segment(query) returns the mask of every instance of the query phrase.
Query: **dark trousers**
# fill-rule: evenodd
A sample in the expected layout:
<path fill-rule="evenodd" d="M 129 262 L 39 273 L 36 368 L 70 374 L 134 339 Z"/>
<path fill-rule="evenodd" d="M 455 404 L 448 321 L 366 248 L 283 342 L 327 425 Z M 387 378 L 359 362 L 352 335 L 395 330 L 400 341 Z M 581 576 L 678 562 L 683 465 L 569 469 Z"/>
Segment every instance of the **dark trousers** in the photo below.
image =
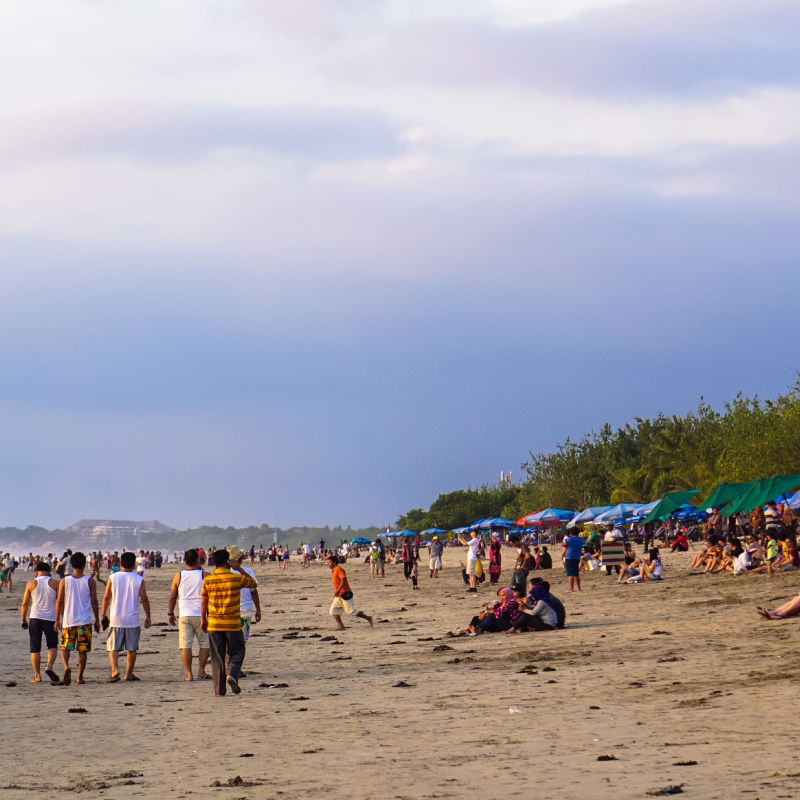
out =
<path fill-rule="evenodd" d="M 214 692 L 217 695 L 225 695 L 227 688 L 226 680 L 228 675 L 238 681 L 241 673 L 241 669 L 244 658 L 245 648 L 244 636 L 242 630 L 236 631 L 209 631 Z M 230 661 L 230 670 L 226 674 L 226 656 Z"/>
<path fill-rule="evenodd" d="M 407 579 L 411 577 L 411 573 L 413 566 L 413 562 L 403 562 L 404 572 L 404 577 Z"/>

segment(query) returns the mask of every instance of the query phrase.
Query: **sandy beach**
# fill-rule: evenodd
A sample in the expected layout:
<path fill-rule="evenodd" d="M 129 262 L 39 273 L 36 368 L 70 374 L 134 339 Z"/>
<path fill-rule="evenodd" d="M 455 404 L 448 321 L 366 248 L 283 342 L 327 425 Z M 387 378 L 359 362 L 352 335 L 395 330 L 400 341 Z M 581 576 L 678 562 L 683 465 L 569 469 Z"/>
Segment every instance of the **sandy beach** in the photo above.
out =
<path fill-rule="evenodd" d="M 331 595 L 330 572 L 324 565 L 302 569 L 296 559 L 286 573 L 269 564 L 257 568 L 264 619 L 251 630 L 241 695 L 214 698 L 210 682 L 184 683 L 175 630 L 166 626 L 167 594 L 174 566 L 146 573 L 155 626 L 143 632 L 137 672 L 143 681 L 109 685 L 105 634 L 96 635 L 83 686 L 31 685 L 27 634 L 18 624 L 25 575 L 16 572 L 14 593 L 0 595 L 0 663 L 5 721 L 0 789 L 7 800 L 28 799 L 36 792 L 76 792 L 85 797 L 354 798 L 536 797 L 541 798 L 640 798 L 661 787 L 681 785 L 684 795 L 699 798 L 788 798 L 800 796 L 800 770 L 795 759 L 798 621 L 765 622 L 754 612 L 757 605 L 773 606 L 798 592 L 800 572 L 738 577 L 687 575 L 690 554 L 665 555 L 665 581 L 627 587 L 600 573 L 583 574 L 583 591 L 569 596 L 561 567 L 551 571 L 552 590 L 567 605 L 567 628 L 563 631 L 450 639 L 446 632 L 465 626 L 480 605 L 494 596 L 487 579 L 476 596 L 465 593 L 457 563 L 463 550 L 447 550 L 443 575 L 435 581 L 421 568 L 419 592 L 403 579 L 402 566 L 388 567 L 385 581 L 370 580 L 366 565 L 351 561 L 346 567 L 358 607 L 375 616 L 374 630 L 361 620 L 345 620 L 348 630 L 338 633 L 327 613 Z M 504 551 L 506 566 L 500 585 L 510 578 L 510 551 Z"/>

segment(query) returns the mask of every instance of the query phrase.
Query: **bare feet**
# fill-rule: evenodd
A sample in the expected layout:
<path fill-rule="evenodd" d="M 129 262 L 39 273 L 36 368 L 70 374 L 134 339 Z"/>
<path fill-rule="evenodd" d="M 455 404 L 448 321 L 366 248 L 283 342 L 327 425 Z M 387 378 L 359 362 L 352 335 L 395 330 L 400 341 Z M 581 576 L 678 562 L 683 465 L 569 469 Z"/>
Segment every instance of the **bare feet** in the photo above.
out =
<path fill-rule="evenodd" d="M 194 680 L 192 676 L 191 675 L 184 677 L 184 681 L 192 681 Z"/>
<path fill-rule="evenodd" d="M 81 685 L 85 684 L 85 681 L 83 677 L 78 677 L 76 680 L 76 685 Z"/>
<path fill-rule="evenodd" d="M 33 678 L 28 682 L 33 683 L 42 682 L 42 680 L 40 676 L 37 676 Z"/>
<path fill-rule="evenodd" d="M 373 617 L 368 615 L 367 618 L 368 624 L 369 622 L 370 627 L 374 627 Z"/>

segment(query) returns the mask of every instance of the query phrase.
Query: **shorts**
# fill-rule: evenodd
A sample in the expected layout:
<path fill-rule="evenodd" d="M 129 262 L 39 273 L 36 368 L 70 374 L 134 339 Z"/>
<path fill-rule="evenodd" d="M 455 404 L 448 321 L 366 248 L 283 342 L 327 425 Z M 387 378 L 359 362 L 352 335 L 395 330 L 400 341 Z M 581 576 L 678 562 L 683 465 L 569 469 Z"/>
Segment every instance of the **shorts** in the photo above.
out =
<path fill-rule="evenodd" d="M 112 565 L 111 570 L 112 574 L 120 572 L 120 567 L 117 565 L 113 566 Z"/>
<path fill-rule="evenodd" d="M 31 618 L 29 622 L 30 653 L 41 653 L 41 644 L 42 634 L 44 634 L 47 649 L 54 649 L 58 647 L 58 636 L 55 630 L 54 621 Z"/>
<path fill-rule="evenodd" d="M 564 564 L 567 577 L 578 577 L 579 573 L 580 559 L 574 559 L 570 558 L 564 560 Z"/>
<path fill-rule="evenodd" d="M 252 619 L 247 613 L 245 616 L 241 616 L 240 619 L 243 636 L 245 643 L 249 638 L 249 631 Z"/>
<path fill-rule="evenodd" d="M 183 616 L 178 619 L 179 643 L 180 649 L 191 649 L 196 636 L 200 649 L 210 649 L 209 637 L 207 632 L 201 630 L 201 616 Z"/>
<path fill-rule="evenodd" d="M 442 568 L 442 560 L 440 556 L 435 556 L 430 558 L 429 568 L 432 570 L 438 570 Z"/>
<path fill-rule="evenodd" d="M 123 651 L 134 652 L 139 649 L 140 627 L 111 627 L 109 630 L 106 646 L 107 651 Z"/>
<path fill-rule="evenodd" d="M 467 575 L 476 575 L 476 571 L 477 559 L 468 559 L 467 564 L 466 571 Z"/>
<path fill-rule="evenodd" d="M 77 650 L 77 652 L 91 652 L 92 638 L 92 625 L 81 625 L 62 628 L 60 644 L 60 648 L 68 651 Z"/>
<path fill-rule="evenodd" d="M 352 600 L 347 600 L 341 597 L 335 597 L 331 605 L 329 612 L 331 616 L 338 615 L 342 611 L 349 615 L 354 615 L 359 613 Z"/>

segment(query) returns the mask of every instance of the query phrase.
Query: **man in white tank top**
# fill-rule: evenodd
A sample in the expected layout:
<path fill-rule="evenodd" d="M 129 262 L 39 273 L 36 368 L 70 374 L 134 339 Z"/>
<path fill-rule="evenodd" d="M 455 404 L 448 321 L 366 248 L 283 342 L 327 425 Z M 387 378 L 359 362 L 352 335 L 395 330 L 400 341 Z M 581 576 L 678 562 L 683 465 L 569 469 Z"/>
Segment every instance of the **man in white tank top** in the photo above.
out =
<path fill-rule="evenodd" d="M 53 685 L 60 684 L 60 679 L 53 669 L 57 653 L 58 637 L 55 628 L 55 616 L 58 581 L 51 577 L 51 567 L 46 562 L 40 561 L 35 566 L 35 578 L 27 582 L 21 608 L 21 627 L 29 631 L 31 661 L 34 673 L 32 683 L 41 682 L 41 641 L 44 634 L 48 652 L 45 673 Z M 30 623 L 26 618 L 30 609 Z"/>
<path fill-rule="evenodd" d="M 91 650 L 92 636 L 92 616 L 94 616 L 94 631 L 100 632 L 99 609 L 96 593 L 96 583 L 93 578 L 83 575 L 86 564 L 86 556 L 79 551 L 71 555 L 72 576 L 65 576 L 59 584 L 56 605 L 55 629 L 61 628 L 61 656 L 64 667 L 63 683 L 68 686 L 71 682 L 71 670 L 69 663 L 71 652 L 77 649 L 78 657 L 78 674 L 76 683 L 81 685 L 85 682 L 83 677 L 86 665 L 87 655 Z"/>
<path fill-rule="evenodd" d="M 192 672 L 192 647 L 195 636 L 199 644 L 197 680 L 209 680 L 211 676 L 207 675 L 206 668 L 210 653 L 210 642 L 208 632 L 202 630 L 201 621 L 201 592 L 204 576 L 198 550 L 189 548 L 184 555 L 185 569 L 178 572 L 173 578 L 168 607 L 168 620 L 170 625 L 176 626 L 175 606 L 177 602 L 178 610 L 179 646 L 185 673 L 185 682 L 194 680 Z"/>
<path fill-rule="evenodd" d="M 109 576 L 102 603 L 102 622 L 104 627 L 110 626 L 106 645 L 111 666 L 111 674 L 107 682 L 112 683 L 120 681 L 119 664 L 119 654 L 121 650 L 127 651 L 125 681 L 141 680 L 135 675 L 134 670 L 139 643 L 140 631 L 139 602 L 145 611 L 144 627 L 148 629 L 151 625 L 150 606 L 146 591 L 143 577 L 135 572 L 136 556 L 134 552 L 123 552 L 120 558 L 120 571 Z"/>

